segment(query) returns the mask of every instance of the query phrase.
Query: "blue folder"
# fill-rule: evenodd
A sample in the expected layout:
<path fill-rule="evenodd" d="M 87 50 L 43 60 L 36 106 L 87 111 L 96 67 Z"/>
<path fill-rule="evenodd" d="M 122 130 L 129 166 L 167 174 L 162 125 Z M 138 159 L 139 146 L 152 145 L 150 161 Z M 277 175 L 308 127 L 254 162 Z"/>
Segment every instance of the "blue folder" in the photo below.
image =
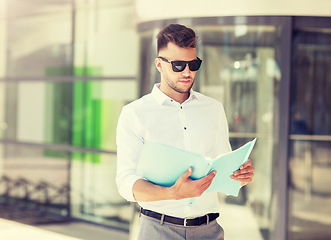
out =
<path fill-rule="evenodd" d="M 189 167 L 193 167 L 193 173 L 190 177 L 194 180 L 202 178 L 215 169 L 217 173 L 211 185 L 205 192 L 220 192 L 237 197 L 240 189 L 241 183 L 230 178 L 234 171 L 238 170 L 241 165 L 246 162 L 251 152 L 256 141 L 256 138 L 236 150 L 220 156 L 212 160 L 208 160 L 205 156 L 193 152 L 187 151 L 151 141 L 145 141 L 145 143 L 140 157 L 137 169 L 138 174 L 155 184 L 168 187 L 174 185 L 178 178 L 187 171 Z"/>

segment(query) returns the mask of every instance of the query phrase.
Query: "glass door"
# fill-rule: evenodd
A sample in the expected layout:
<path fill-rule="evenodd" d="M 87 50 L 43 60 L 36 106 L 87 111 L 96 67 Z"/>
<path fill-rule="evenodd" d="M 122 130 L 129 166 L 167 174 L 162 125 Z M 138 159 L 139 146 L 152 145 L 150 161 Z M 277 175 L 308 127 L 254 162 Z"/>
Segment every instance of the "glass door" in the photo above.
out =
<path fill-rule="evenodd" d="M 197 54 L 203 61 L 201 69 L 197 72 L 194 90 L 220 101 L 224 106 L 229 126 L 229 135 L 232 148 L 236 149 L 250 140 L 257 138 L 256 144 L 250 156 L 255 168 L 254 180 L 249 184 L 241 189 L 238 197 L 227 196 L 221 193 L 219 195 L 221 217 L 217 220 L 224 229 L 227 239 L 243 239 L 266 240 L 275 239 L 276 232 L 278 232 L 277 224 L 279 211 L 277 209 L 278 199 L 281 194 L 277 190 L 279 185 L 277 180 L 279 137 L 280 88 L 285 80 L 281 74 L 283 63 L 282 40 L 288 18 L 277 17 L 273 18 L 265 17 L 216 17 L 212 18 L 183 19 L 175 22 L 186 25 L 186 21 L 194 23 L 192 27 L 200 38 L 197 48 Z M 141 82 L 141 94 L 149 93 L 154 83 L 159 81 L 159 75 L 154 66 L 155 36 L 165 22 L 155 22 L 148 25 L 141 24 L 139 28 L 143 29 L 140 34 L 141 62 L 139 77 Z M 135 239 L 135 226 L 139 225 L 138 217 L 135 217 L 132 225 L 131 240 Z M 286 191 L 285 185 L 283 191 Z"/>
<path fill-rule="evenodd" d="M 198 54 L 203 60 L 203 65 L 196 82 L 195 88 L 202 93 L 220 101 L 223 105 L 226 113 L 229 126 L 229 133 L 231 145 L 234 150 L 254 138 L 258 139 L 250 157 L 255 168 L 254 181 L 242 188 L 238 197 L 226 196 L 220 192 L 219 196 L 221 217 L 219 221 L 226 233 L 226 238 L 233 239 L 244 239 L 267 240 L 272 234 L 275 217 L 273 210 L 273 204 L 275 204 L 275 198 L 273 186 L 273 177 L 276 173 L 274 152 L 277 148 L 275 139 L 278 128 L 277 122 L 278 116 L 277 106 L 278 102 L 278 91 L 281 79 L 280 68 L 279 47 L 278 43 L 280 38 L 281 27 L 274 25 L 235 25 L 229 26 L 200 26 L 195 28 L 201 39 L 198 48 Z M 240 224 L 242 231 L 236 230 Z"/>
<path fill-rule="evenodd" d="M 288 240 L 311 240 L 331 239 L 331 126 L 331 27 L 327 28 L 316 28 L 299 26 L 294 29 L 293 36 L 293 41 L 291 101 L 290 144 L 289 167 L 289 211 Z"/>

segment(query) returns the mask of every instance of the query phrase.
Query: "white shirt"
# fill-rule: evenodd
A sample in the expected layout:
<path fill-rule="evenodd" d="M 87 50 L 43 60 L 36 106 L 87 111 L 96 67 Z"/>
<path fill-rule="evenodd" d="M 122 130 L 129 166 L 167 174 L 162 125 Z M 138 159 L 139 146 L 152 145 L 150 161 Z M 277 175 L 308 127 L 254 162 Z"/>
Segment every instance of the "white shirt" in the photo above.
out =
<path fill-rule="evenodd" d="M 224 110 L 221 103 L 213 99 L 191 90 L 189 98 L 181 104 L 172 99 L 163 93 L 159 88 L 159 84 L 155 84 L 153 88 L 152 92 L 133 102 L 123 107 L 118 123 L 117 130 L 117 175 L 116 180 L 119 192 L 127 201 L 135 201 L 132 190 L 134 183 L 142 177 L 137 174 L 136 170 L 140 156 L 145 140 L 153 141 L 186 150 L 202 154 L 208 157 L 213 158 L 231 151 L 231 147 L 229 143 L 228 126 Z M 181 218 L 202 216 L 208 213 L 217 212 L 219 211 L 217 192 L 203 194 L 195 200 L 193 204 L 189 206 L 187 199 L 179 200 L 168 200 L 149 202 L 137 202 L 141 207 L 164 214 Z"/>

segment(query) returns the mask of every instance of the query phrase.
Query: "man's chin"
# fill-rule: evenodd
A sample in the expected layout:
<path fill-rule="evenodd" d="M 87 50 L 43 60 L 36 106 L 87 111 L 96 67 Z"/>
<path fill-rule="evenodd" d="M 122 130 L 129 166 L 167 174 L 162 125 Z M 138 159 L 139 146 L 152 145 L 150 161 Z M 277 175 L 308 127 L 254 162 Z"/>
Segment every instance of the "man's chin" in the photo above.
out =
<path fill-rule="evenodd" d="M 174 90 L 175 91 L 179 93 L 186 93 L 190 92 L 190 91 L 192 87 L 194 82 L 193 83 L 190 79 L 190 81 L 184 81 L 186 80 L 181 81 L 176 82 L 176 84 L 175 84 L 167 82 L 168 86 Z"/>
<path fill-rule="evenodd" d="M 181 89 L 182 89 L 186 92 L 189 92 L 193 85 L 193 82 L 191 81 L 187 82 L 188 83 L 184 82 L 180 82 L 181 86 L 182 84 Z"/>
<path fill-rule="evenodd" d="M 176 91 L 180 93 L 186 93 L 190 92 L 190 91 L 192 87 L 192 83 L 190 86 L 178 88 L 178 87 L 174 89 Z"/>

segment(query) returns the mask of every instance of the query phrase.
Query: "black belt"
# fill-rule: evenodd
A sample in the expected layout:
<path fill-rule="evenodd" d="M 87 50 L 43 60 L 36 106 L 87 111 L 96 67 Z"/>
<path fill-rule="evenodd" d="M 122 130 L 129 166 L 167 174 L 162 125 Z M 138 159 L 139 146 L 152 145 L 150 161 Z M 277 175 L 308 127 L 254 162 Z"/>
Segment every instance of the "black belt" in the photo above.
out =
<path fill-rule="evenodd" d="M 219 217 L 219 213 L 210 213 L 205 215 L 201 217 L 193 218 L 178 218 L 166 215 L 161 214 L 150 210 L 148 210 L 141 208 L 141 212 L 143 215 L 157 219 L 161 221 L 161 225 L 164 222 L 166 222 L 178 225 L 187 226 L 198 226 L 203 224 L 207 224 L 212 221 Z"/>

